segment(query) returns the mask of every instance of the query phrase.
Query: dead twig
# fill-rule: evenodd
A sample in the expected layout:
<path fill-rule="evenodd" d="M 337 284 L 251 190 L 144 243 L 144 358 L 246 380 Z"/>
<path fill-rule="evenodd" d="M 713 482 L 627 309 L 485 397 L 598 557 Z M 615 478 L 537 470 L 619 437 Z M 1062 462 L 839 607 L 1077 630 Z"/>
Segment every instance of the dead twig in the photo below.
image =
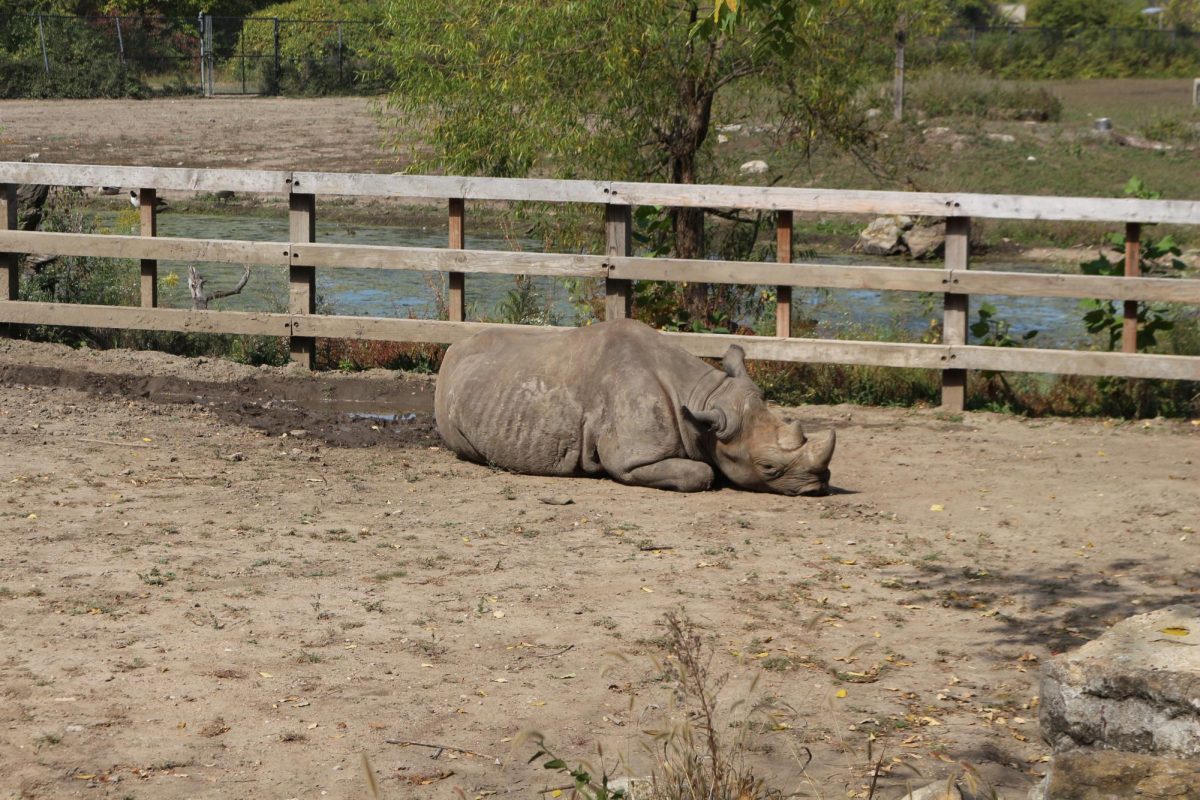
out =
<path fill-rule="evenodd" d="M 81 442 L 101 444 L 116 446 L 154 449 L 158 446 L 152 444 L 140 442 L 124 442 L 94 438 L 80 437 L 76 437 L 76 440 Z"/>
<path fill-rule="evenodd" d="M 450 751 L 483 758 L 488 758 L 497 761 L 496 757 L 465 749 L 447 745 L 420 742 L 407 740 L 387 739 L 385 743 L 401 746 L 418 746 L 436 750 L 437 752 L 430 758 L 437 759 L 443 751 Z"/>
<path fill-rule="evenodd" d="M 233 289 L 209 292 L 204 291 L 206 279 L 200 275 L 194 266 L 188 266 L 188 287 L 193 299 L 193 309 L 198 310 L 207 310 L 209 302 L 238 294 L 242 291 L 250 278 L 251 270 L 250 266 L 246 265 L 242 276 L 239 282 Z"/>
<path fill-rule="evenodd" d="M 554 657 L 562 654 L 574 648 L 575 644 L 569 644 L 561 649 L 551 653 L 538 653 L 534 654 L 544 658 Z"/>

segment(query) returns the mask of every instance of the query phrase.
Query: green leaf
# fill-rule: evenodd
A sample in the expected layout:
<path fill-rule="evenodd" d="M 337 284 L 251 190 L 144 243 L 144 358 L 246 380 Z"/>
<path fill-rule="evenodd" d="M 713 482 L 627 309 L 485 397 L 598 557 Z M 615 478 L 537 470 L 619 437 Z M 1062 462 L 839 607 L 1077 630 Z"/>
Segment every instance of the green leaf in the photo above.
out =
<path fill-rule="evenodd" d="M 544 769 L 553 770 L 563 770 L 567 769 L 566 763 L 560 759 L 555 758 L 543 764 Z"/>

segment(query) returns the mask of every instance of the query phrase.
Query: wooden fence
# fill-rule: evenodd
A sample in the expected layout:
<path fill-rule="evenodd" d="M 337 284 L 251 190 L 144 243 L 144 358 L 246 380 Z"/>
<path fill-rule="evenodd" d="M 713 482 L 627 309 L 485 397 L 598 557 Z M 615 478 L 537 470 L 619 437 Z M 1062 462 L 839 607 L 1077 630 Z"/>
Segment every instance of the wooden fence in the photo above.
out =
<path fill-rule="evenodd" d="M 468 273 L 500 273 L 595 278 L 605 281 L 608 318 L 630 314 L 633 280 L 659 280 L 777 286 L 776 337 L 671 333 L 685 349 L 700 356 L 719 356 L 735 342 L 753 359 L 941 369 L 944 407 L 962 410 L 968 369 L 1200 380 L 1200 357 L 977 346 L 968 345 L 968 301 L 971 294 L 1092 298 L 1124 301 L 1126 349 L 1135 345 L 1137 301 L 1200 304 L 1200 280 L 1138 277 L 1140 226 L 1149 223 L 1200 224 L 1200 202 L 1181 201 L 833 190 L 731 186 L 236 170 L 212 170 L 0 162 L 0 323 L 290 336 L 292 357 L 311 366 L 316 337 L 452 343 L 487 325 L 465 320 L 464 281 Z M 971 218 L 1075 220 L 1124 224 L 1127 238 L 1125 278 L 969 270 L 968 244 Z M 948 218 L 944 269 L 791 263 L 793 212 L 924 215 Z M 942 293 L 944 297 L 943 340 L 940 345 L 790 338 L 792 286 Z M 777 218 L 778 263 L 634 257 L 631 253 L 632 209 L 638 205 L 774 210 Z M 531 201 L 593 204 L 604 208 L 607 247 L 604 255 L 510 252 L 463 249 L 466 201 Z M 449 276 L 449 321 L 315 315 L 315 270 L 347 267 L 448 272 Z M 448 203 L 448 248 L 388 247 L 315 242 L 316 195 L 439 199 Z M 288 266 L 290 307 L 285 314 L 157 308 L 157 262 L 164 259 Z M 155 198 L 160 190 L 225 191 L 282 195 L 289 197 L 289 242 L 266 242 L 156 237 Z M 140 197 L 141 236 L 16 231 L 16 189 L 19 184 L 135 187 Z M 141 264 L 141 307 L 74 305 L 18 301 L 19 253 L 135 259 Z"/>

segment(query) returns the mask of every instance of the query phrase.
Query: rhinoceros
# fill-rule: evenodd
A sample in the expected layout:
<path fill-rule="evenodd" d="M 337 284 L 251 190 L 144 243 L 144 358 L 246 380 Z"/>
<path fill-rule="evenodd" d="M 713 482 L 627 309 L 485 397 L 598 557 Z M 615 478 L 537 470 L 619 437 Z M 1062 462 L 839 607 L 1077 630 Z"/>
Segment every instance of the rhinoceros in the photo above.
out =
<path fill-rule="evenodd" d="M 835 444 L 835 432 L 808 439 L 799 422 L 779 418 L 764 402 L 760 388 L 747 376 L 742 348 L 730 345 L 720 371 L 691 355 L 648 326 L 632 320 L 617 320 L 563 331 L 488 329 L 450 346 L 442 363 L 435 392 L 436 425 L 443 440 L 459 457 L 520 473 L 550 476 L 598 475 L 605 473 L 621 483 L 686 492 L 706 490 L 714 483 L 714 469 L 742 489 L 793 495 L 823 493 L 828 489 L 829 463 Z"/>

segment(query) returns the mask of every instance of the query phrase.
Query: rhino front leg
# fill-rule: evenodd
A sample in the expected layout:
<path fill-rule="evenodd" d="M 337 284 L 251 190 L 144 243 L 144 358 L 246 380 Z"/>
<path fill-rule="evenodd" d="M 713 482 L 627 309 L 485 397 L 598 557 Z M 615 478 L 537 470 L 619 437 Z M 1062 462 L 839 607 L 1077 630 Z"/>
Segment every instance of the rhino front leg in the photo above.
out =
<path fill-rule="evenodd" d="M 707 490 L 711 486 L 714 476 L 712 468 L 708 463 L 682 458 L 670 458 L 644 465 L 613 476 L 622 483 L 683 492 L 694 492 Z"/>

